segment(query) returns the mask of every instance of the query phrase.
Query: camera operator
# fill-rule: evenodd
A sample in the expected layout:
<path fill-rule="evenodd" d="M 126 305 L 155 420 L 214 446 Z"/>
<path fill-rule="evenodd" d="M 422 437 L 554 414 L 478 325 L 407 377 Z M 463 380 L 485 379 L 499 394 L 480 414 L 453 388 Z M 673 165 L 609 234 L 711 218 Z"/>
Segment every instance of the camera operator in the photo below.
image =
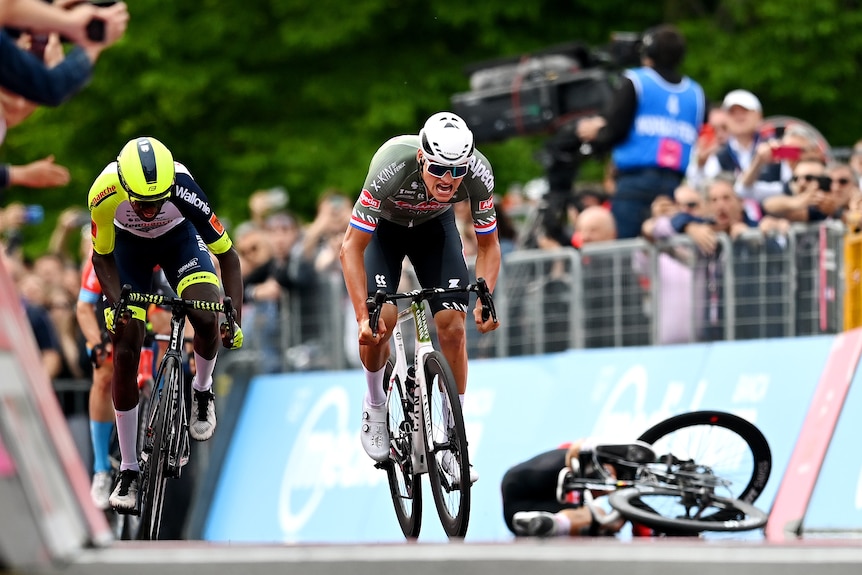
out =
<path fill-rule="evenodd" d="M 102 51 L 120 39 L 125 32 L 129 18 L 126 3 L 120 2 L 107 6 L 99 6 L 89 2 L 71 1 L 57 2 L 57 6 L 36 2 L 52 9 L 44 14 L 53 15 L 55 11 L 68 16 L 41 20 L 35 17 L 14 19 L 4 23 L 18 26 L 35 37 L 43 37 L 43 32 L 57 32 L 66 40 L 73 42 L 77 45 L 57 66 L 50 67 L 42 59 L 41 54 L 21 49 L 10 34 L 11 29 L 0 29 L 0 86 L 40 105 L 58 106 L 83 88 L 90 80 L 94 66 Z M 0 0 L 1 5 L 14 0 Z M 34 42 L 34 49 L 40 44 Z"/>
<path fill-rule="evenodd" d="M 576 123 L 575 131 L 581 141 L 590 144 L 593 152 L 602 153 L 612 149 L 612 158 L 616 168 L 616 188 L 611 205 L 620 238 L 638 237 L 643 221 L 648 217 L 652 201 L 659 195 L 673 196 L 673 191 L 682 181 L 694 143 L 707 114 L 704 92 L 699 84 L 678 72 L 685 53 L 685 39 L 675 26 L 664 24 L 645 31 L 641 44 L 641 67 L 627 70 L 611 100 L 608 115 L 585 118 Z"/>

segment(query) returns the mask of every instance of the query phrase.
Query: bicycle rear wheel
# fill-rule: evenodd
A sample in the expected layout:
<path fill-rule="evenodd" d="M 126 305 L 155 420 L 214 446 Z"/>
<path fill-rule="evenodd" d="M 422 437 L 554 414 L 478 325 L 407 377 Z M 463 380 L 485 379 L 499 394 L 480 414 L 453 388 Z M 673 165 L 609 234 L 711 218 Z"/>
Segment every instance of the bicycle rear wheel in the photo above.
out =
<path fill-rule="evenodd" d="M 390 440 L 390 459 L 382 464 L 386 469 L 390 492 L 399 523 L 405 538 L 417 538 L 421 528 L 422 500 L 421 495 L 421 476 L 413 472 L 413 425 L 412 421 L 413 397 L 404 397 L 406 393 L 401 382 L 395 381 L 388 404 L 389 412 L 387 422 Z M 388 360 L 384 374 L 384 382 L 387 386 L 394 368 L 393 362 Z"/>
<path fill-rule="evenodd" d="M 178 389 L 182 376 L 182 369 L 176 358 L 166 356 L 160 369 L 156 382 L 157 403 L 152 426 L 148 433 L 152 438 L 152 448 L 143 467 L 142 496 L 142 512 L 139 538 L 146 540 L 157 540 L 163 511 L 167 476 L 169 441 L 174 414 L 178 410 L 176 405 Z"/>
<path fill-rule="evenodd" d="M 764 435 L 750 422 L 736 415 L 717 411 L 696 411 L 675 416 L 660 422 L 643 433 L 638 439 L 652 444 L 658 457 L 670 453 L 679 459 L 690 459 L 711 469 L 714 475 L 729 481 L 730 485 L 717 495 L 753 504 L 763 491 L 771 472 L 771 451 Z"/>
<path fill-rule="evenodd" d="M 430 407 L 430 422 L 433 445 L 426 445 L 430 481 L 436 507 L 445 532 L 451 538 L 464 537 L 468 529 L 471 483 L 466 434 L 457 387 L 451 370 L 441 353 L 434 351 L 425 356 L 424 367 Z"/>
<path fill-rule="evenodd" d="M 716 496 L 702 497 L 692 496 L 672 487 L 652 486 L 639 486 L 612 492 L 609 496 L 609 504 L 627 519 L 664 533 L 675 534 L 692 534 L 709 531 L 733 532 L 751 530 L 763 527 L 767 521 L 767 514 L 750 504 L 736 499 Z"/>

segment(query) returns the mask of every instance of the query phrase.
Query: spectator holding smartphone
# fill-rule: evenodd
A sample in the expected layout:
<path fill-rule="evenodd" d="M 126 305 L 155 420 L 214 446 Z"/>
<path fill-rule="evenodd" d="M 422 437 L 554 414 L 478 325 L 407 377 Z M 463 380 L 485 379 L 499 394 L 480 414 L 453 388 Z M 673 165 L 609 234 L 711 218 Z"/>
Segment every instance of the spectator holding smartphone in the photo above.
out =
<path fill-rule="evenodd" d="M 793 222 L 815 222 L 823 220 L 837 212 L 840 206 L 842 193 L 832 194 L 832 179 L 827 175 L 825 163 L 820 158 L 806 158 L 801 160 L 796 164 L 790 184 L 791 195 L 777 195 L 765 199 L 763 203 L 764 210 L 767 214 L 786 219 Z"/>
<path fill-rule="evenodd" d="M 786 193 L 797 164 L 803 159 L 811 158 L 823 162 L 822 155 L 819 151 L 815 135 L 802 125 L 792 124 L 785 127 L 782 138 L 759 142 L 756 147 L 754 156 L 750 165 L 739 175 L 735 190 L 744 198 L 762 202 L 767 198 Z"/>
<path fill-rule="evenodd" d="M 126 4 L 121 2 L 108 6 L 99 7 L 87 2 L 57 2 L 54 6 L 33 0 L 4 0 L 8 2 L 40 5 L 28 17 L 6 20 L 5 24 L 12 24 L 35 34 L 55 32 L 77 45 L 57 66 L 50 67 L 37 56 L 20 48 L 6 30 L 0 30 L 0 86 L 40 105 L 57 106 L 82 89 L 90 80 L 94 65 L 103 50 L 112 45 L 124 35 L 129 17 Z M 34 13 L 52 16 L 40 20 Z M 52 18 L 57 12 L 65 17 Z M 42 7 L 50 8 L 47 13 Z"/>

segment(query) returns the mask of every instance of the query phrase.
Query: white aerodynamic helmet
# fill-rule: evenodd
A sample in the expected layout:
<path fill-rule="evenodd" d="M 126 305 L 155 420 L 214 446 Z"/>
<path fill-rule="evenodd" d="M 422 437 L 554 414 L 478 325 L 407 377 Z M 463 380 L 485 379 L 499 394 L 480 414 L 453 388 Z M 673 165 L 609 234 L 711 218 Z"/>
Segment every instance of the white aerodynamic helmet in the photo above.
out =
<path fill-rule="evenodd" d="M 432 162 L 447 166 L 465 165 L 472 158 L 475 148 L 473 135 L 462 118 L 452 112 L 438 112 L 428 119 L 419 133 L 421 148 L 425 158 Z"/>

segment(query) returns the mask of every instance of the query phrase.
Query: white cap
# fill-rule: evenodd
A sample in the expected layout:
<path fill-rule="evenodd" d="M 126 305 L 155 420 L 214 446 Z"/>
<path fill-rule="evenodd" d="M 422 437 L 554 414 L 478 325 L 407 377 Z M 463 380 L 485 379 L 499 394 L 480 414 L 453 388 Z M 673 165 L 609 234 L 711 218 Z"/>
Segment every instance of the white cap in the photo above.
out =
<path fill-rule="evenodd" d="M 730 92 L 726 95 L 721 106 L 725 109 L 729 109 L 733 106 L 739 106 L 750 111 L 762 112 L 761 104 L 758 98 L 752 93 L 746 90 L 738 89 Z"/>

